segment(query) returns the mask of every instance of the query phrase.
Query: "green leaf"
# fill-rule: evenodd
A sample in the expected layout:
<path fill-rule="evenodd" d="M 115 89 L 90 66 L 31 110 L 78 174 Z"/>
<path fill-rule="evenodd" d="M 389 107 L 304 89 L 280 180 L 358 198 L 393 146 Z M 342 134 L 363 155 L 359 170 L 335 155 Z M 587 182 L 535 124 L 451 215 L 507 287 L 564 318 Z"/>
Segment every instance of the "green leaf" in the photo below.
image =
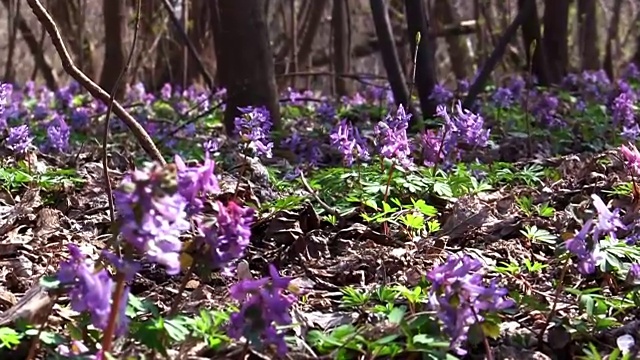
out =
<path fill-rule="evenodd" d="M 388 318 L 389 322 L 393 323 L 394 324 L 400 324 L 403 320 L 406 312 L 406 308 L 402 307 L 395 307 L 389 314 L 387 318 Z"/>
<path fill-rule="evenodd" d="M 486 321 L 482 323 L 482 329 L 485 335 L 493 339 L 498 339 L 500 335 L 500 327 L 497 323 L 489 322 Z"/>

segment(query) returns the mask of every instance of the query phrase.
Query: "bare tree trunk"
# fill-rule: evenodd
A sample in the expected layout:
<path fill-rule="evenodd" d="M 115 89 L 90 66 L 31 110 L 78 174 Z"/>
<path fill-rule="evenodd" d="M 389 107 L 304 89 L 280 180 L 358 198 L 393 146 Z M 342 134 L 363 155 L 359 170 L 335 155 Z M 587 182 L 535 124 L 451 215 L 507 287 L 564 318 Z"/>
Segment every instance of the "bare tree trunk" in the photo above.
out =
<path fill-rule="evenodd" d="M 9 35 L 8 44 L 7 60 L 5 65 L 4 80 L 6 82 L 15 82 L 15 70 L 13 66 L 13 61 L 15 52 L 17 33 L 17 18 L 20 12 L 20 0 L 11 0 L 6 3 L 8 20 L 7 22 Z"/>
<path fill-rule="evenodd" d="M 559 84 L 567 73 L 568 59 L 568 28 L 569 0 L 545 0 L 544 28 L 544 33 L 543 44 L 549 67 L 550 78 L 551 84 Z"/>
<path fill-rule="evenodd" d="M 449 35 L 444 38 L 446 39 L 452 70 L 455 75 L 456 79 L 466 79 L 468 75 L 467 70 L 467 66 L 472 64 L 472 63 L 467 50 L 463 42 L 465 38 L 455 35 Z M 450 0 L 435 0 L 435 19 L 438 19 L 438 26 L 442 29 L 444 26 L 458 23 L 458 17 Z"/>
<path fill-rule="evenodd" d="M 347 0 L 333 0 L 333 6 L 331 24 L 333 31 L 333 45 L 334 67 L 335 73 L 340 74 L 348 73 L 350 66 L 349 62 L 350 58 L 350 50 L 348 38 L 349 37 L 347 5 Z M 349 94 L 349 89 L 347 79 L 337 75 L 334 79 L 335 88 L 338 96 L 345 96 Z"/>
<path fill-rule="evenodd" d="M 82 35 L 86 31 L 84 25 L 83 16 L 83 4 L 80 3 L 81 0 L 48 0 L 48 8 L 60 31 L 64 41 L 69 45 L 69 49 L 73 56 L 74 61 L 80 69 L 88 76 L 93 79 L 97 79 L 97 68 L 94 57 L 94 46 L 87 37 Z"/>
<path fill-rule="evenodd" d="M 415 83 L 418 93 L 423 118 L 434 116 L 437 104 L 430 97 L 436 83 L 435 58 L 435 38 L 429 36 L 429 24 L 425 7 L 422 0 L 405 0 L 405 12 L 407 21 L 408 35 L 407 33 L 411 48 L 411 53 L 415 54 L 417 48 L 416 74 Z M 418 34 L 420 34 L 420 41 L 417 45 Z M 419 120 L 412 118 L 414 124 Z"/>
<path fill-rule="evenodd" d="M 640 69 L 640 35 L 639 33 L 636 37 L 636 49 L 634 54 L 633 61 L 637 67 L 638 66 Z"/>
<path fill-rule="evenodd" d="M 531 12 L 531 16 L 527 17 L 522 25 L 522 31 L 523 43 L 526 57 L 527 71 L 531 70 L 532 74 L 537 77 L 538 81 L 541 85 L 545 86 L 550 84 L 550 77 L 544 47 L 541 43 L 541 35 L 537 9 L 537 5 L 533 4 L 534 8 Z M 527 2 L 531 1 L 535 2 L 535 0 L 518 0 L 519 13 L 528 5 Z"/>
<path fill-rule="evenodd" d="M 596 0 L 578 0 L 578 13 L 579 35 L 579 42 L 580 56 L 582 60 L 581 65 L 583 70 L 595 70 L 600 68 L 600 56 L 598 48 L 598 32 L 596 10 Z"/>
<path fill-rule="evenodd" d="M 124 44 L 126 29 L 126 11 L 125 0 L 103 0 L 103 14 L 105 30 L 105 35 L 104 39 L 105 47 L 105 53 L 103 65 L 99 83 L 102 88 L 111 93 L 116 83 L 118 76 L 125 66 L 126 54 L 126 50 Z M 114 97 L 120 99 L 124 96 L 125 86 L 119 86 Z M 123 84 L 128 83 L 127 79 L 124 79 Z"/>
<path fill-rule="evenodd" d="M 280 114 L 275 81 L 272 50 L 270 44 L 268 28 L 264 11 L 265 7 L 265 0 L 237 0 L 231 1 L 221 0 L 214 3 L 212 14 L 212 22 L 218 66 L 217 75 L 221 85 L 227 89 L 227 101 L 224 121 L 227 133 L 232 134 L 234 130 L 234 120 L 239 114 L 238 107 L 251 106 L 264 106 L 269 110 L 275 129 L 280 128 Z"/>
<path fill-rule="evenodd" d="M 608 31 L 606 42 L 606 49 L 604 61 L 604 68 L 606 72 L 610 79 L 614 78 L 613 50 L 613 43 L 614 39 L 618 36 L 618 32 L 621 13 L 622 4 L 622 0 L 615 0 L 613 8 L 613 12 Z"/>
<path fill-rule="evenodd" d="M 410 96 L 406 81 L 396 50 L 396 46 L 394 41 L 388 13 L 388 9 L 384 0 L 370 0 L 370 4 L 375 28 L 379 43 L 380 51 L 387 75 L 393 94 L 396 105 L 403 105 L 406 109 L 410 103 Z"/>
<path fill-rule="evenodd" d="M 57 80 L 52 67 L 47 60 L 40 44 L 34 33 L 32 32 L 31 27 L 18 11 L 15 15 L 15 19 L 16 25 L 29 49 L 29 50 L 34 58 L 36 68 L 41 72 L 46 84 L 49 89 L 56 90 L 57 88 Z M 1 0 L 6 8 L 11 0 Z"/>

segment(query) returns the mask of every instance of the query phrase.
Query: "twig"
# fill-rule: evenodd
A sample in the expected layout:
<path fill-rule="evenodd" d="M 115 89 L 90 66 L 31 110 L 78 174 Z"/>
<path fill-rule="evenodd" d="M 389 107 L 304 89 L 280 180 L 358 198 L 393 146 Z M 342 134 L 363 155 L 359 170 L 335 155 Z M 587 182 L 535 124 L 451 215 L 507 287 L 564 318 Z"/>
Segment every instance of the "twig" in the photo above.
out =
<path fill-rule="evenodd" d="M 114 102 L 115 95 L 132 61 L 138 37 L 139 26 L 141 15 L 141 4 L 142 0 L 138 0 L 132 45 L 126 63 L 115 82 L 110 95 L 110 100 L 105 119 L 102 147 L 102 159 L 104 175 L 105 187 L 107 194 L 109 209 L 110 219 L 112 226 L 116 223 L 115 214 L 115 209 L 113 197 L 112 187 L 108 171 L 108 152 L 107 148 L 109 135 L 109 126 L 111 113 Z M 110 351 L 114 333 L 116 329 L 120 306 L 120 299 L 124 290 L 126 280 L 125 275 L 121 269 L 116 276 L 116 289 L 113 296 L 110 316 L 108 326 L 104 333 L 102 341 L 102 349 L 105 353 Z M 115 241 L 117 237 L 117 231 L 112 228 L 112 245 L 116 250 L 116 255 L 121 256 L 120 248 Z"/>
<path fill-rule="evenodd" d="M 94 97 L 106 104 L 110 103 L 110 95 L 103 89 L 83 73 L 73 62 L 66 48 L 56 25 L 51 17 L 39 0 L 27 0 L 32 11 L 49 35 L 55 48 L 61 60 L 62 65 L 65 71 L 80 84 Z M 166 162 L 157 148 L 149 135 L 141 125 L 129 114 L 124 109 L 117 101 L 113 101 L 113 111 L 129 128 L 146 153 L 154 160 L 164 165 Z"/>
<path fill-rule="evenodd" d="M 340 212 L 336 209 L 333 208 L 327 204 L 322 200 L 319 197 L 316 193 L 311 187 L 305 177 L 302 169 L 300 169 L 299 175 L 302 183 L 305 188 L 310 195 L 320 204 L 322 208 L 330 214 L 336 217 L 341 217 Z"/>

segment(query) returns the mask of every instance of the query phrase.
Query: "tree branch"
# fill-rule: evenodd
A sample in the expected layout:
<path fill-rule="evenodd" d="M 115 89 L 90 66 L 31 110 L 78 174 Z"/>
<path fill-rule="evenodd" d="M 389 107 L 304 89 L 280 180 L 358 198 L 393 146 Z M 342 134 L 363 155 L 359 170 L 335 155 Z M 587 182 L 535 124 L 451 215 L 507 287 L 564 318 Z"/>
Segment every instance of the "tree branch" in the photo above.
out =
<path fill-rule="evenodd" d="M 39 0 L 27 0 L 27 1 L 33 12 L 48 33 L 57 52 L 61 59 L 62 64 L 65 71 L 80 84 L 94 97 L 106 104 L 110 104 L 110 95 L 82 72 L 78 68 L 73 62 L 64 44 L 56 25 L 48 13 Z M 160 152 L 149 135 L 141 125 L 129 114 L 124 109 L 117 101 L 113 101 L 113 111 L 128 127 L 146 153 L 154 160 L 162 164 L 166 163 Z"/>

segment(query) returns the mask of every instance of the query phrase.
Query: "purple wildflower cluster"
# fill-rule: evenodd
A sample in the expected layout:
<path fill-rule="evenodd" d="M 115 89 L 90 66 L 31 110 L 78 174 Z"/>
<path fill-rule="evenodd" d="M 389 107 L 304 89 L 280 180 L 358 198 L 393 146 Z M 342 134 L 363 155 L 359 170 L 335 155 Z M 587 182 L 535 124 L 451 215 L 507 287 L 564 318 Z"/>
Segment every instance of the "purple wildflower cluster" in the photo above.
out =
<path fill-rule="evenodd" d="M 71 306 L 73 310 L 80 312 L 89 312 L 92 323 L 97 329 L 105 330 L 108 324 L 111 307 L 111 300 L 115 284 L 110 275 L 106 269 L 97 270 L 91 260 L 86 257 L 77 246 L 69 243 L 68 248 L 70 255 L 70 260 L 61 264 L 57 274 L 57 278 L 61 283 L 71 287 L 69 294 L 71 301 Z M 125 288 L 120 303 L 120 310 L 117 318 L 118 324 L 116 332 L 121 335 L 125 332 L 128 325 L 128 319 L 125 315 L 129 288 Z"/>
<path fill-rule="evenodd" d="M 370 157 L 366 141 L 360 134 L 359 129 L 355 127 L 347 120 L 341 120 L 333 130 L 330 136 L 331 145 L 335 146 L 339 150 L 343 157 L 344 164 L 348 166 L 352 165 L 356 160 L 367 161 Z"/>
<path fill-rule="evenodd" d="M 599 262 L 602 258 L 599 243 L 605 236 L 609 236 L 613 240 L 618 242 L 616 232 L 627 228 L 622 222 L 620 215 L 620 209 L 609 210 L 601 198 L 593 193 L 592 197 L 593 205 L 597 212 L 597 221 L 591 219 L 585 222 L 580 231 L 572 238 L 566 242 L 566 247 L 568 251 L 577 257 L 577 266 L 580 273 L 585 274 L 590 274 L 594 273 Z"/>
<path fill-rule="evenodd" d="M 441 84 L 436 84 L 433 89 L 429 97 L 432 100 L 437 104 L 442 105 L 446 105 L 450 103 L 454 98 L 454 94 L 444 86 Z"/>
<path fill-rule="evenodd" d="M 182 270 L 179 257 L 182 249 L 181 237 L 192 235 L 196 242 L 207 247 L 210 256 L 206 263 L 213 269 L 228 270 L 228 266 L 241 257 L 249 243 L 251 232 L 250 227 L 254 220 L 254 210 L 231 201 L 227 203 L 214 202 L 215 216 L 204 212 L 204 202 L 210 196 L 218 195 L 220 191 L 215 173 L 215 163 L 207 155 L 202 165 L 188 166 L 180 157 L 176 157 L 175 164 L 164 165 L 149 164 L 126 175 L 113 193 L 118 214 L 118 224 L 123 241 L 152 261 L 164 266 L 168 274 L 177 274 Z M 291 320 L 285 312 L 295 299 L 292 295 L 282 295 L 282 289 L 287 287 L 289 280 L 277 277 L 277 272 L 272 268 L 271 273 L 272 278 L 255 281 L 246 280 L 236 285 L 232 293 L 236 299 L 242 302 L 240 311 L 232 316 L 230 327 L 235 337 L 244 336 L 252 342 L 255 336 L 264 338 L 266 342 L 276 342 L 279 336 L 271 323 L 284 324 Z M 57 278 L 70 288 L 73 309 L 80 312 L 88 311 L 96 328 L 105 329 L 110 315 L 110 301 L 115 283 L 106 269 L 96 270 L 75 245 L 70 245 L 71 260 L 62 265 Z M 105 252 L 105 257 L 130 281 L 138 270 L 138 266 L 132 261 Z M 119 315 L 119 335 L 126 331 L 127 322 L 123 309 Z M 129 289 L 125 289 L 121 303 L 126 307 Z M 263 322 L 258 322 L 255 318 L 257 311 L 262 312 Z M 248 327 L 240 324 L 253 324 Z"/>
<path fill-rule="evenodd" d="M 444 264 L 433 269 L 428 273 L 427 278 L 432 284 L 429 296 L 429 303 L 432 308 L 437 311 L 437 315 L 444 327 L 444 331 L 451 339 L 450 348 L 460 355 L 467 353 L 463 348 L 470 326 L 484 320 L 483 315 L 490 312 L 495 312 L 509 308 L 516 304 L 511 300 L 505 299 L 507 289 L 498 287 L 496 278 L 486 286 L 483 281 L 482 265 L 480 261 L 467 256 L 451 255 Z"/>
<path fill-rule="evenodd" d="M 277 331 L 274 324 L 283 326 L 292 324 L 292 319 L 289 313 L 289 309 L 296 299 L 292 294 L 287 295 L 282 291 L 287 290 L 292 279 L 280 276 L 275 266 L 269 265 L 270 276 L 256 280 L 248 279 L 231 286 L 230 293 L 232 298 L 242 303 L 240 310 L 231 315 L 228 333 L 231 337 L 238 339 L 242 337 L 246 338 L 248 342 L 256 346 L 275 345 L 280 356 L 284 356 L 287 351 L 287 347 L 282 334 Z"/>
<path fill-rule="evenodd" d="M 374 130 L 377 139 L 377 143 L 379 154 L 384 158 L 392 160 L 398 165 L 404 168 L 410 168 L 413 164 L 413 160 L 410 155 L 412 151 L 409 140 L 407 136 L 407 130 L 411 114 L 406 112 L 401 104 L 397 110 L 394 116 L 388 115 L 385 120 L 378 123 Z"/>
<path fill-rule="evenodd" d="M 443 119 L 444 123 L 437 137 L 434 133 L 422 135 L 424 150 L 425 165 L 430 166 L 438 159 L 438 155 L 448 161 L 459 159 L 465 148 L 475 148 L 487 146 L 490 131 L 484 128 L 484 120 L 482 116 L 463 109 L 460 102 L 455 105 L 453 113 L 449 113 L 446 107 L 442 106 L 437 107 L 436 115 Z M 440 138 L 441 145 L 437 147 L 433 146 L 436 137 Z"/>
<path fill-rule="evenodd" d="M 235 133 L 240 137 L 241 141 L 253 148 L 257 154 L 269 158 L 272 156 L 273 143 L 269 139 L 269 135 L 272 125 L 269 112 L 265 107 L 247 107 L 239 109 L 244 115 L 235 119 Z"/>

